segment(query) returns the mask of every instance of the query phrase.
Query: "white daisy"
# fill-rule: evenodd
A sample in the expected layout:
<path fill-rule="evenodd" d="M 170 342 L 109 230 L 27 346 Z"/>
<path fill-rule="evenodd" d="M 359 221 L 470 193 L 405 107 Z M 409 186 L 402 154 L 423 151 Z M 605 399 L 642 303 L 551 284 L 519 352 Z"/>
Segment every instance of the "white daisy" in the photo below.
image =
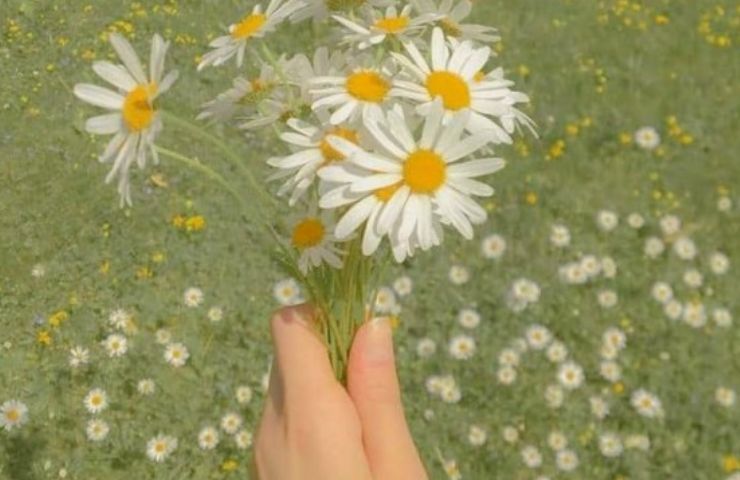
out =
<path fill-rule="evenodd" d="M 452 265 L 448 273 L 448 278 L 452 284 L 457 286 L 466 284 L 470 279 L 470 272 L 465 266 L 461 265 Z"/>
<path fill-rule="evenodd" d="M 649 257 L 654 259 L 662 255 L 665 250 L 665 246 L 664 242 L 660 239 L 656 237 L 650 237 L 646 239 L 644 246 L 644 251 L 645 255 Z"/>
<path fill-rule="evenodd" d="M 468 360 L 474 355 L 476 348 L 476 344 L 474 339 L 467 335 L 457 335 L 451 339 L 448 347 L 450 355 L 457 360 Z"/>
<path fill-rule="evenodd" d="M 401 297 L 407 296 L 411 294 L 413 289 L 413 281 L 410 277 L 406 276 L 401 276 L 395 280 L 393 284 L 393 288 L 397 294 Z"/>
<path fill-rule="evenodd" d="M 208 310 L 207 314 L 208 320 L 215 323 L 220 321 L 224 319 L 223 318 L 224 315 L 223 310 L 221 307 L 212 307 Z"/>
<path fill-rule="evenodd" d="M 707 321 L 707 314 L 705 306 L 700 302 L 696 301 L 692 301 L 684 304 L 682 311 L 682 318 L 685 323 L 693 328 L 701 328 L 705 326 Z"/>
<path fill-rule="evenodd" d="M 89 364 L 89 351 L 87 348 L 80 346 L 75 346 L 70 350 L 69 355 L 69 365 L 73 368 L 77 368 Z"/>
<path fill-rule="evenodd" d="M 125 336 L 118 334 L 111 334 L 103 341 L 103 345 L 109 357 L 121 357 L 127 352 L 128 348 L 128 344 L 127 339 Z"/>
<path fill-rule="evenodd" d="M 165 345 L 171 342 L 172 336 L 170 331 L 166 329 L 158 329 L 155 333 L 155 341 L 161 345 Z"/>
<path fill-rule="evenodd" d="M 603 378 L 612 383 L 615 383 L 621 380 L 622 375 L 621 368 L 616 362 L 610 361 L 603 361 L 600 365 L 600 373 Z"/>
<path fill-rule="evenodd" d="M 556 453 L 556 464 L 558 468 L 563 471 L 569 472 L 575 470 L 579 464 L 579 460 L 577 454 L 571 450 L 564 449 Z"/>
<path fill-rule="evenodd" d="M 312 268 L 316 268 L 325 263 L 331 267 L 338 269 L 342 267 L 342 258 L 343 253 L 336 245 L 337 239 L 334 233 L 334 227 L 329 215 L 318 216 L 310 214 L 296 222 L 292 227 L 291 240 L 292 246 L 298 250 L 300 254 L 298 261 L 299 268 L 304 275 Z"/>
<path fill-rule="evenodd" d="M 603 257 L 601 260 L 601 270 L 604 277 L 610 279 L 616 277 L 618 269 L 618 267 L 614 259 L 610 257 Z"/>
<path fill-rule="evenodd" d="M 487 434 L 485 430 L 481 427 L 477 425 L 470 425 L 468 432 L 468 441 L 472 446 L 477 447 L 482 446 L 486 442 L 487 438 Z"/>
<path fill-rule="evenodd" d="M 508 386 L 512 384 L 516 381 L 517 377 L 517 372 L 512 366 L 504 365 L 497 370 L 497 378 L 500 384 Z"/>
<path fill-rule="evenodd" d="M 273 287 L 273 296 L 280 305 L 286 306 L 298 304 L 302 302 L 302 299 L 300 287 L 295 279 L 291 278 L 287 278 L 276 283 Z"/>
<path fill-rule="evenodd" d="M 674 300 L 669 300 L 664 306 L 663 310 L 665 314 L 668 318 L 672 320 L 676 320 L 680 319 L 683 315 L 684 308 L 681 302 Z"/>
<path fill-rule="evenodd" d="M 521 451 L 521 455 L 522 459 L 526 466 L 533 469 L 538 468 L 542 465 L 543 458 L 541 454 L 537 448 L 533 446 L 525 446 Z"/>
<path fill-rule="evenodd" d="M 496 234 L 492 234 L 484 238 L 481 244 L 481 251 L 484 258 L 493 260 L 501 258 L 505 253 L 507 246 L 506 240 L 500 235 Z"/>
<path fill-rule="evenodd" d="M 203 104 L 201 113 L 197 116 L 197 120 L 207 120 L 217 123 L 223 123 L 238 118 L 245 118 L 255 114 L 260 110 L 261 101 L 271 97 L 281 81 L 273 65 L 265 63 L 261 65 L 259 75 L 252 78 L 238 77 L 233 80 L 232 87 L 221 93 L 214 99 Z M 287 69 L 287 63 L 283 56 L 277 60 L 277 67 Z"/>
<path fill-rule="evenodd" d="M 103 440 L 108 436 L 110 429 L 108 423 L 100 419 L 90 419 L 87 423 L 85 431 L 88 439 L 93 442 L 99 442 Z"/>
<path fill-rule="evenodd" d="M 697 253 L 697 248 L 693 240 L 687 237 L 680 237 L 675 241 L 673 245 L 673 249 L 677 256 L 684 260 L 692 260 L 696 257 Z"/>
<path fill-rule="evenodd" d="M 202 303 L 204 299 L 204 295 L 203 291 L 199 288 L 195 287 L 189 287 L 184 291 L 183 296 L 183 302 L 187 307 L 192 308 L 198 307 Z"/>
<path fill-rule="evenodd" d="M 500 352 L 498 357 L 498 361 L 501 365 L 515 367 L 519 365 L 520 361 L 520 355 L 518 351 L 512 348 L 506 348 Z"/>
<path fill-rule="evenodd" d="M 558 374 L 558 380 L 566 389 L 573 390 L 579 388 L 583 382 L 584 378 L 583 370 L 581 366 L 573 362 L 566 362 L 559 367 Z"/>
<path fill-rule="evenodd" d="M 246 385 L 242 385 L 237 388 L 235 395 L 238 403 L 242 405 L 248 404 L 251 400 L 253 396 L 252 389 Z"/>
<path fill-rule="evenodd" d="M 720 252 L 712 253 L 709 259 L 709 263 L 711 271 L 716 275 L 724 275 L 729 270 L 730 264 L 729 258 L 724 254 Z"/>
<path fill-rule="evenodd" d="M 220 66 L 235 56 L 237 57 L 237 66 L 241 68 L 247 45 L 252 39 L 261 38 L 273 31 L 283 21 L 302 7 L 304 3 L 300 0 L 271 0 L 264 12 L 261 4 L 255 5 L 252 11 L 237 23 L 230 25 L 228 29 L 229 35 L 217 37 L 208 45 L 213 49 L 204 55 L 198 67 L 198 71 L 210 65 Z"/>
<path fill-rule="evenodd" d="M 407 79 L 394 81 L 393 95 L 404 98 L 418 104 L 417 111 L 423 115 L 429 115 L 433 110 L 432 106 L 436 99 L 441 99 L 447 117 L 463 111 L 469 112 L 464 125 L 469 132 L 484 132 L 491 143 L 512 143 L 511 135 L 520 123 L 534 131 L 533 122 L 522 112 L 513 107 L 517 104 L 529 102 L 528 97 L 522 93 L 511 90 L 512 82 L 504 79 L 503 70 L 497 69 L 487 75 L 481 73 L 492 53 L 489 47 L 475 48 L 470 41 L 456 42 L 448 47 L 442 29 L 435 28 L 432 35 L 431 50 L 431 66 L 412 41 L 404 44 L 408 56 L 393 52 L 393 56 L 404 69 Z"/>
<path fill-rule="evenodd" d="M 659 222 L 661 230 L 665 236 L 670 237 L 675 235 L 681 230 L 682 226 L 682 221 L 678 216 L 670 214 L 662 217 Z"/>
<path fill-rule="evenodd" d="M 525 333 L 525 337 L 529 346 L 535 350 L 542 350 L 548 346 L 552 340 L 552 333 L 545 327 L 541 325 L 533 325 L 527 329 Z"/>
<path fill-rule="evenodd" d="M 552 245 L 558 248 L 564 248 L 570 245 L 571 240 L 571 236 L 570 231 L 565 225 L 560 224 L 552 225 L 550 235 L 550 241 Z"/>
<path fill-rule="evenodd" d="M 660 144 L 661 140 L 660 135 L 654 127 L 647 126 L 639 129 L 635 132 L 634 137 L 635 143 L 641 148 L 650 151 L 655 150 Z"/>
<path fill-rule="evenodd" d="M 150 439 L 147 443 L 146 452 L 148 457 L 153 461 L 160 463 L 167 459 L 174 451 L 178 445 L 178 440 L 172 436 L 160 434 Z"/>
<path fill-rule="evenodd" d="M 151 395 L 155 392 L 156 386 L 155 382 L 151 379 L 148 378 L 140 380 L 137 384 L 137 390 L 139 394 L 146 396 Z"/>
<path fill-rule="evenodd" d="M 645 224 L 645 219 L 641 214 L 637 213 L 630 213 L 627 218 L 627 222 L 630 227 L 637 230 L 642 228 Z"/>
<path fill-rule="evenodd" d="M 245 429 L 242 429 L 235 434 L 234 437 L 235 442 L 238 449 L 243 450 L 247 449 L 252 445 L 253 439 L 252 433 Z"/>
<path fill-rule="evenodd" d="M 656 282 L 653 286 L 651 290 L 651 294 L 654 299 L 661 304 L 665 304 L 674 298 L 674 294 L 673 289 L 668 283 L 664 282 Z"/>
<path fill-rule="evenodd" d="M 404 42 L 413 40 L 424 28 L 424 26 L 439 17 L 433 13 L 422 14 L 418 16 L 412 16 L 412 5 L 406 4 L 399 13 L 395 5 L 388 6 L 384 13 L 371 8 L 362 9 L 363 17 L 361 23 L 339 15 L 331 16 L 345 28 L 346 32 L 343 36 L 345 42 L 356 45 L 358 49 L 363 50 L 382 43 L 388 38 Z"/>
<path fill-rule="evenodd" d="M 610 408 L 607 402 L 601 397 L 597 396 L 592 396 L 594 397 L 590 397 L 589 402 L 591 412 L 598 420 L 602 420 L 608 416 L 610 412 Z"/>
<path fill-rule="evenodd" d="M 518 443 L 519 438 L 519 432 L 517 428 L 512 426 L 505 426 L 502 431 L 502 436 L 505 442 L 512 444 Z"/>
<path fill-rule="evenodd" d="M 558 431 L 554 431 L 549 433 L 548 438 L 548 444 L 552 450 L 556 452 L 565 449 L 568 445 L 568 441 L 566 436 L 562 433 Z"/>
<path fill-rule="evenodd" d="M 615 433 L 608 432 L 599 436 L 599 440 L 598 443 L 600 452 L 606 457 L 611 458 L 619 457 L 623 453 L 624 447 L 621 438 Z"/>
<path fill-rule="evenodd" d="M 243 420 L 241 416 L 237 413 L 229 412 L 222 417 L 220 424 L 221 428 L 227 433 L 232 435 L 237 433 L 243 424 Z"/>
<path fill-rule="evenodd" d="M 32 277 L 36 278 L 40 278 L 46 275 L 46 268 L 44 265 L 40 264 L 35 264 L 32 268 L 31 273 Z"/>
<path fill-rule="evenodd" d="M 198 435 L 198 443 L 199 447 L 203 450 L 211 450 L 215 449 L 218 444 L 220 440 L 218 430 L 213 427 L 208 426 L 201 429 Z"/>
<path fill-rule="evenodd" d="M 4 430 L 9 431 L 20 427 L 28 421 L 28 409 L 25 403 L 16 400 L 7 400 L 0 407 L 0 425 Z"/>
<path fill-rule="evenodd" d="M 172 71 L 163 78 L 165 57 L 169 44 L 158 35 L 153 36 L 148 78 L 130 43 L 120 35 L 115 33 L 110 35 L 110 41 L 124 65 L 118 65 L 105 61 L 98 61 L 93 64 L 94 71 L 102 78 L 116 87 L 116 91 L 90 84 L 77 84 L 74 88 L 75 95 L 82 100 L 93 105 L 108 109 L 111 113 L 94 117 L 87 120 L 85 128 L 90 133 L 104 135 L 115 134 L 99 158 L 101 162 L 113 162 L 113 166 L 106 178 L 106 184 L 118 177 L 118 190 L 121 200 L 121 206 L 132 203 L 129 184 L 130 168 L 135 161 L 142 170 L 146 165 L 149 154 L 156 165 L 159 160 L 154 145 L 155 138 L 162 129 L 162 122 L 154 104 L 157 98 L 171 87 L 177 77 L 177 71 Z"/>
<path fill-rule="evenodd" d="M 643 389 L 639 389 L 632 393 L 630 401 L 632 405 L 639 414 L 648 418 L 658 418 L 663 416 L 663 409 L 661 401 L 653 394 Z"/>
<path fill-rule="evenodd" d="M 190 355 L 188 349 L 181 343 L 172 343 L 167 345 L 164 354 L 164 359 L 171 365 L 177 368 L 184 366 L 188 359 Z"/>
<path fill-rule="evenodd" d="M 500 40 L 495 28 L 488 26 L 473 24 L 463 23 L 463 20 L 469 16 L 471 12 L 473 4 L 472 0 L 411 0 L 418 11 L 422 14 L 429 14 L 437 16 L 436 22 L 442 29 L 447 36 L 461 41 L 466 40 L 474 40 L 483 43 L 492 43 Z"/>
<path fill-rule="evenodd" d="M 349 159 L 345 164 L 328 166 L 319 170 L 319 177 L 338 186 L 323 194 L 320 204 L 323 208 L 336 208 L 352 204 L 337 224 L 336 235 L 339 239 L 347 238 L 364 223 L 363 252 L 367 256 L 375 252 L 383 236 L 388 235 L 397 261 L 402 262 L 418 246 L 424 251 L 442 242 L 441 223 L 450 224 L 469 240 L 473 237 L 473 225 L 485 222 L 488 213 L 470 197 L 493 195 L 493 188 L 473 178 L 491 174 L 503 168 L 505 161 L 495 158 L 461 161 L 481 148 L 487 141 L 484 134 L 472 135 L 461 139 L 466 114 L 458 114 L 443 128 L 441 103 L 435 102 L 426 120 L 419 141 L 415 140 L 399 109 L 368 122 L 367 128 L 378 145 L 376 151 L 371 153 L 339 137 L 329 137 L 329 142 Z"/>
<path fill-rule="evenodd" d="M 374 312 L 381 315 L 388 314 L 392 314 L 398 307 L 397 300 L 394 292 L 391 288 L 383 286 L 379 288 L 376 294 L 374 305 Z"/>
<path fill-rule="evenodd" d="M 332 147 L 327 138 L 331 136 L 337 136 L 355 144 L 360 144 L 360 132 L 355 128 L 348 126 L 335 126 L 321 121 L 323 126 L 319 127 L 303 120 L 292 118 L 285 123 L 291 130 L 281 134 L 280 138 L 285 142 L 291 145 L 293 151 L 290 155 L 279 157 L 272 157 L 267 160 L 268 164 L 278 170 L 269 179 L 287 179 L 276 193 L 280 196 L 290 193 L 289 203 L 292 207 L 302 197 L 314 183 L 318 168 L 347 159 L 344 154 Z"/>
<path fill-rule="evenodd" d="M 619 221 L 619 217 L 615 212 L 607 210 L 600 210 L 597 215 L 597 224 L 600 229 L 606 232 L 614 230 L 618 225 Z"/>
<path fill-rule="evenodd" d="M 125 310 L 119 308 L 111 312 L 108 319 L 111 326 L 116 329 L 121 330 L 127 327 L 131 319 L 130 313 Z"/>
<path fill-rule="evenodd" d="M 464 327 L 470 329 L 476 328 L 480 323 L 481 318 L 479 313 L 473 309 L 468 308 L 461 310 L 458 314 L 457 319 L 459 324 Z"/>
<path fill-rule="evenodd" d="M 108 405 L 108 399 L 107 395 L 105 391 L 99 388 L 96 388 L 89 391 L 87 395 L 84 398 L 83 403 L 85 407 L 90 413 L 95 414 L 102 412 Z"/>
<path fill-rule="evenodd" d="M 562 342 L 558 341 L 553 341 L 547 349 L 546 351 L 546 355 L 549 361 L 555 363 L 560 363 L 566 360 L 568 356 L 568 351 L 566 346 Z"/>
<path fill-rule="evenodd" d="M 436 344 L 433 339 L 427 338 L 423 338 L 418 341 L 416 348 L 417 355 L 422 358 L 427 358 L 433 355 L 436 351 Z"/>
<path fill-rule="evenodd" d="M 717 307 L 712 312 L 712 318 L 717 326 L 721 328 L 728 328 L 732 326 L 733 322 L 733 318 L 731 313 L 728 309 L 721 307 Z"/>
<path fill-rule="evenodd" d="M 726 408 L 730 408 L 734 406 L 736 402 L 736 395 L 735 391 L 729 388 L 725 387 L 720 387 L 715 390 L 715 399 L 717 403 L 721 406 Z"/>
<path fill-rule="evenodd" d="M 701 287 L 704 282 L 704 278 L 702 273 L 695 269 L 689 269 L 684 272 L 683 279 L 684 282 L 688 287 L 696 289 Z"/>
<path fill-rule="evenodd" d="M 623 350 L 626 346 L 627 338 L 625 333 L 620 329 L 616 327 L 609 327 L 604 333 L 602 337 L 603 343 L 612 347 L 619 351 Z"/>
<path fill-rule="evenodd" d="M 733 203 L 732 199 L 726 196 L 723 196 L 718 199 L 717 204 L 717 209 L 721 212 L 726 212 L 730 211 L 733 207 Z"/>

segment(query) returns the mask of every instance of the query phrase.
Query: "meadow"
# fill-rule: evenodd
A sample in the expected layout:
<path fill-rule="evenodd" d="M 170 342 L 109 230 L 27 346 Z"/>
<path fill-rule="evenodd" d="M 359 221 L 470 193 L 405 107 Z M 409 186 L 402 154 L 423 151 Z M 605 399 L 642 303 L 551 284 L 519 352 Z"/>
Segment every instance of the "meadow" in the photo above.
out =
<path fill-rule="evenodd" d="M 532 100 L 525 112 L 538 124 L 538 138 L 526 133 L 498 152 L 509 164 L 491 182 L 497 193 L 484 204 L 490 218 L 471 243 L 450 235 L 442 248 L 385 271 L 381 303 L 397 314 L 396 353 L 409 421 L 431 479 L 737 480 L 740 476 L 740 317 L 740 113 L 740 3 L 729 0 L 487 0 L 476 2 L 472 21 L 497 26 L 502 37 L 495 60 Z M 105 141 L 85 133 L 84 122 L 93 110 L 73 97 L 73 84 L 93 81 L 92 61 L 114 57 L 106 35 L 120 31 L 143 53 L 155 31 L 173 42 L 167 64 L 180 70 L 180 78 L 162 105 L 183 118 L 195 118 L 201 104 L 231 85 L 227 74 L 194 71 L 209 41 L 254 4 L 250 1 L 214 0 L 91 1 L 0 0 L 0 402 L 6 414 L 14 400 L 28 407 L 22 426 L 0 429 L 0 479 L 247 479 L 251 442 L 261 411 L 271 354 L 268 320 L 279 304 L 296 301 L 301 295 L 265 251 L 267 233 L 243 218 L 229 196 L 200 175 L 168 161 L 133 175 L 133 207 L 120 208 L 115 188 L 103 183 L 108 167 L 96 162 Z M 260 178 L 268 176 L 264 160 L 278 147 L 263 134 L 224 136 Z M 214 153 L 167 124 L 158 141 L 210 163 Z M 287 23 L 270 39 L 280 51 L 312 42 L 312 28 L 292 29 Z M 178 439 L 177 449 L 162 463 L 147 458 L 147 443 L 160 432 Z M 208 427 L 221 439 L 213 448 L 203 448 L 198 436 Z M 172 350 L 185 347 L 189 354 L 183 366 L 171 362 Z"/>

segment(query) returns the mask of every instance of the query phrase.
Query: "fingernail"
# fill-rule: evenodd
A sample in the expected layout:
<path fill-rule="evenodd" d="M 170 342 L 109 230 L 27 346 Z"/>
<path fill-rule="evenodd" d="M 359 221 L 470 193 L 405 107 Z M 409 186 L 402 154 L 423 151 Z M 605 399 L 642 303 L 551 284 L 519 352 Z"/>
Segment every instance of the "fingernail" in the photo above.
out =
<path fill-rule="evenodd" d="M 392 333 L 389 319 L 386 317 L 378 317 L 371 320 L 368 330 L 368 335 L 365 352 L 367 360 L 374 362 L 386 362 L 393 359 Z"/>

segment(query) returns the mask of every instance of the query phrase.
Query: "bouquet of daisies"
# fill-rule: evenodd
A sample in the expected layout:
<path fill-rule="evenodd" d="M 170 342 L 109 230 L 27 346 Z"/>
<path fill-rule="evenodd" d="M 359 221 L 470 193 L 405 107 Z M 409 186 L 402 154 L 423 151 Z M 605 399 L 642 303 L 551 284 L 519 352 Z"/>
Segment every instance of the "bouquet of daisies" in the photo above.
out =
<path fill-rule="evenodd" d="M 374 295 L 383 266 L 391 261 L 402 262 L 417 253 L 441 245 L 446 231 L 456 232 L 471 240 L 475 225 L 485 222 L 487 214 L 474 198 L 493 195 L 493 188 L 480 180 L 504 168 L 505 162 L 493 154 L 496 145 L 512 143 L 512 135 L 523 126 L 533 131 L 533 123 L 516 105 L 529 102 L 492 62 L 491 44 L 499 40 L 495 28 L 465 23 L 472 9 L 472 0 L 270 0 L 266 7 L 260 3 L 210 43 L 210 50 L 203 55 L 197 70 L 232 65 L 239 71 L 231 88 L 204 104 L 195 124 L 159 108 L 159 100 L 177 80 L 177 72 L 165 73 L 165 57 L 170 44 L 158 35 L 153 36 L 148 74 L 129 42 L 117 33 L 109 38 L 122 64 L 96 61 L 92 69 L 113 88 L 78 83 L 73 90 L 79 99 L 110 111 L 86 120 L 87 132 L 113 136 L 99 159 L 112 165 L 105 182 L 116 182 L 122 206 L 132 204 L 130 174 L 134 163 L 141 169 L 166 157 L 202 174 L 232 194 L 251 222 L 264 228 L 278 262 L 304 285 L 317 312 L 316 325 L 324 340 L 337 377 L 343 380 L 353 335 L 363 320 L 373 315 Z M 166 122 L 213 147 L 230 171 L 223 176 L 218 167 L 161 146 L 156 141 Z M 318 45 L 310 52 L 274 53 L 267 37 L 286 23 L 312 22 Z M 223 135 L 260 131 L 275 135 L 274 155 L 262 160 L 273 170 L 264 180 L 249 155 L 235 150 Z"/>

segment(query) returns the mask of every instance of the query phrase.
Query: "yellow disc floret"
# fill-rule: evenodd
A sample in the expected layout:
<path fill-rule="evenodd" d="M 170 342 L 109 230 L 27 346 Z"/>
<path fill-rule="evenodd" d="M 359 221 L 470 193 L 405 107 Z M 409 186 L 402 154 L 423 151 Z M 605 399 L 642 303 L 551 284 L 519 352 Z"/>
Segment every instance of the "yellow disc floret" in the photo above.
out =
<path fill-rule="evenodd" d="M 397 183 L 374 191 L 374 194 L 377 199 L 384 203 L 388 202 L 402 185 L 401 183 Z"/>
<path fill-rule="evenodd" d="M 301 221 L 294 227 L 292 237 L 292 242 L 295 247 L 299 249 L 305 249 L 319 245 L 324 238 L 325 232 L 325 228 L 321 221 L 316 218 L 310 217 Z"/>
<path fill-rule="evenodd" d="M 343 160 L 345 157 L 342 153 L 336 150 L 327 140 L 327 136 L 337 136 L 355 144 L 358 144 L 359 140 L 359 136 L 356 130 L 340 127 L 336 127 L 326 133 L 320 143 L 319 147 L 325 162 L 326 163 Z"/>
<path fill-rule="evenodd" d="M 409 23 L 409 18 L 406 16 L 398 16 L 396 17 L 388 17 L 382 18 L 376 21 L 374 25 L 375 28 L 384 32 L 391 34 L 395 34 L 400 32 L 404 30 L 408 27 Z"/>
<path fill-rule="evenodd" d="M 403 166 L 403 173 L 404 181 L 410 188 L 412 192 L 420 194 L 430 194 L 435 192 L 445 183 L 447 165 L 442 157 L 434 151 L 425 149 L 419 149 L 409 155 L 406 160 Z"/>
<path fill-rule="evenodd" d="M 459 75 L 453 72 L 445 71 L 435 71 L 428 75 L 426 81 L 426 88 L 431 98 L 441 97 L 445 108 L 449 110 L 455 111 L 470 107 L 471 103 L 471 99 L 469 87 L 463 78 Z"/>
<path fill-rule="evenodd" d="M 375 71 L 369 70 L 360 70 L 348 76 L 346 83 L 346 87 L 349 94 L 356 99 L 367 102 L 376 103 L 382 102 L 386 97 L 390 89 L 390 84 L 385 78 Z"/>
<path fill-rule="evenodd" d="M 246 17 L 237 24 L 235 24 L 231 32 L 232 37 L 236 39 L 245 39 L 253 36 L 261 30 L 267 20 L 266 14 L 258 13 L 252 13 Z"/>
<path fill-rule="evenodd" d="M 123 119 L 126 125 L 131 131 L 138 132 L 148 127 L 151 123 L 154 117 L 155 111 L 152 104 L 152 98 L 157 90 L 157 86 L 154 82 L 148 85 L 139 85 L 127 94 L 124 101 L 122 112 Z"/>

